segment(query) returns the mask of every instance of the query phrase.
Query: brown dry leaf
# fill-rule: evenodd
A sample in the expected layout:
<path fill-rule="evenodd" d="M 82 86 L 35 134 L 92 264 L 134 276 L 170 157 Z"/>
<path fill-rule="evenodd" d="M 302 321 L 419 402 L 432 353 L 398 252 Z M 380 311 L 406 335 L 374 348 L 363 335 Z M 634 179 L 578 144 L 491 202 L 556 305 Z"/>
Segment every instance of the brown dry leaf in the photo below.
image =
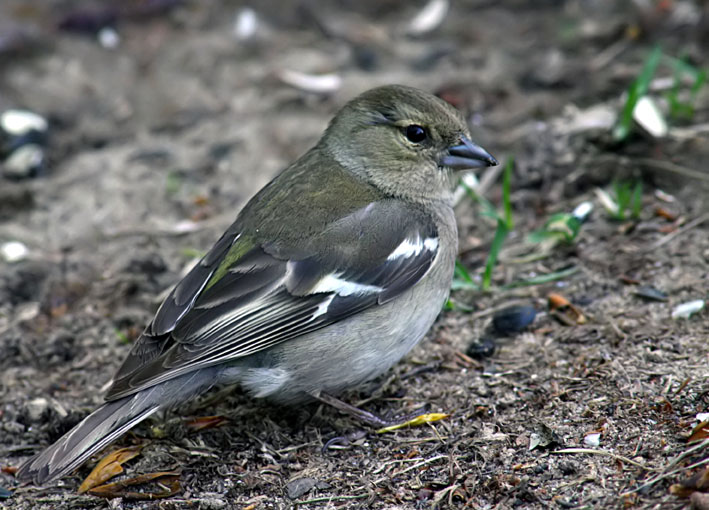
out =
<path fill-rule="evenodd" d="M 702 421 L 693 428 L 691 433 L 687 441 L 689 443 L 699 441 L 705 439 L 709 436 L 709 421 Z"/>
<path fill-rule="evenodd" d="M 216 428 L 228 423 L 229 419 L 223 416 L 214 415 L 216 416 L 207 416 L 195 418 L 186 421 L 186 425 L 190 430 L 195 431 L 199 431 L 212 428 Z"/>
<path fill-rule="evenodd" d="M 709 468 L 705 468 L 702 472 L 698 473 L 687 479 L 680 482 L 680 483 L 671 485 L 669 490 L 674 496 L 685 498 L 690 497 L 692 493 L 699 491 L 700 492 L 706 492 L 709 488 Z"/>
<path fill-rule="evenodd" d="M 655 210 L 655 215 L 661 217 L 670 221 L 674 221 L 677 217 L 677 214 L 674 213 L 665 208 L 661 207 L 657 207 Z"/>
<path fill-rule="evenodd" d="M 693 492 L 696 492 L 693 489 L 685 487 L 681 484 L 672 484 L 669 489 L 670 493 L 680 498 L 686 498 L 690 497 Z"/>
<path fill-rule="evenodd" d="M 670 492 L 676 496 L 682 498 L 687 498 L 692 495 L 693 492 L 707 492 L 709 489 L 709 468 L 707 468 L 697 474 L 670 486 Z"/>
<path fill-rule="evenodd" d="M 668 234 L 672 233 L 676 231 L 678 227 L 677 227 L 674 223 L 669 225 L 658 227 L 657 231 L 660 233 L 664 234 Z"/>
<path fill-rule="evenodd" d="M 638 498 L 637 494 L 633 493 L 634 494 L 625 494 L 622 501 L 624 509 L 625 508 L 631 508 L 635 506 Z"/>
<path fill-rule="evenodd" d="M 123 472 L 122 464 L 138 456 L 142 450 L 142 446 L 134 446 L 117 450 L 104 456 L 82 483 L 77 491 L 80 495 L 102 484 L 106 481 Z"/>
<path fill-rule="evenodd" d="M 63 316 L 67 313 L 68 309 L 68 305 L 65 303 L 60 304 L 60 305 L 52 307 L 50 311 L 50 316 L 55 319 L 59 318 Z"/>
<path fill-rule="evenodd" d="M 193 204 L 197 206 L 205 206 L 209 204 L 210 202 L 210 198 L 205 195 L 197 195 L 193 200 Z"/>
<path fill-rule="evenodd" d="M 655 404 L 655 408 L 660 412 L 666 414 L 670 414 L 674 412 L 672 404 L 667 398 L 661 397 Z"/>
<path fill-rule="evenodd" d="M 548 301 L 551 314 L 563 323 L 569 325 L 578 325 L 587 323 L 587 319 L 579 308 L 575 306 L 563 296 L 557 293 L 550 293 L 548 296 Z"/>
<path fill-rule="evenodd" d="M 628 285 L 638 285 L 642 282 L 630 276 L 623 274 L 618 277 L 621 282 Z"/>
<path fill-rule="evenodd" d="M 170 497 L 181 491 L 181 486 L 179 481 L 180 471 L 165 471 L 141 475 L 114 483 L 102 485 L 88 490 L 92 495 L 109 499 L 118 497 L 135 500 L 150 500 Z M 129 487 L 145 484 L 148 483 L 156 483 L 161 489 L 153 492 L 149 491 L 144 492 L 132 491 L 125 491 Z"/>

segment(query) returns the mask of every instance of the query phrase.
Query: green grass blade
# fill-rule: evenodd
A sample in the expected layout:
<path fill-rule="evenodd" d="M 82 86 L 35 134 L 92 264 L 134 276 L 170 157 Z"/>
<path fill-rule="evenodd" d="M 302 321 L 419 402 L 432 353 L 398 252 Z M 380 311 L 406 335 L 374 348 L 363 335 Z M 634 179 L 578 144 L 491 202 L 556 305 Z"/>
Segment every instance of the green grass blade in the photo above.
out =
<path fill-rule="evenodd" d="M 504 221 L 507 229 L 512 230 L 514 225 L 512 216 L 511 195 L 511 176 L 515 158 L 511 157 L 506 162 L 503 175 L 503 201 Z"/>
<path fill-rule="evenodd" d="M 451 286 L 451 290 L 459 290 L 463 289 L 470 290 L 480 290 L 480 286 L 473 279 L 467 269 L 460 261 L 456 260 L 454 271 L 454 277 Z"/>
<path fill-rule="evenodd" d="M 481 214 L 486 217 L 497 220 L 499 220 L 500 216 L 496 209 L 494 205 L 484 197 L 471 188 L 465 183 L 461 180 L 460 184 L 466 192 L 466 194 L 470 197 L 472 201 L 479 204 L 481 208 Z"/>
<path fill-rule="evenodd" d="M 513 282 L 503 287 L 505 290 L 523 287 L 538 285 L 560 280 L 568 277 L 578 272 L 579 268 L 575 266 L 562 270 L 542 275 L 540 275 L 524 280 Z"/>
<path fill-rule="evenodd" d="M 626 139 L 630 133 L 632 125 L 632 114 L 638 100 L 647 93 L 648 88 L 658 66 L 662 55 L 660 47 L 656 46 L 646 60 L 643 69 L 638 77 L 630 86 L 628 92 L 628 97 L 620 116 L 619 121 L 616 125 L 613 131 L 613 136 L 616 141 L 622 141 Z"/>
<path fill-rule="evenodd" d="M 486 262 L 482 285 L 482 290 L 488 290 L 490 286 L 493 268 L 496 264 L 499 253 L 506 237 L 509 231 L 504 221 L 498 220 L 497 228 L 495 234 Z"/>

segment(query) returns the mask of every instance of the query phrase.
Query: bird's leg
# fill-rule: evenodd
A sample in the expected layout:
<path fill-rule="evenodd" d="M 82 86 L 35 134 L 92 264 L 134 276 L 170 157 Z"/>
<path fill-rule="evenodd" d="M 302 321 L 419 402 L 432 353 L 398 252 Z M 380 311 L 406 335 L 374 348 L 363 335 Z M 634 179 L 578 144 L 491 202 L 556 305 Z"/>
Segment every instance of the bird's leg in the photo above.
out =
<path fill-rule="evenodd" d="M 310 395 L 318 400 L 335 408 L 372 427 L 382 428 L 404 423 L 422 414 L 427 406 L 418 409 L 412 413 L 392 419 L 386 419 L 342 401 L 326 393 L 320 392 L 314 392 Z"/>

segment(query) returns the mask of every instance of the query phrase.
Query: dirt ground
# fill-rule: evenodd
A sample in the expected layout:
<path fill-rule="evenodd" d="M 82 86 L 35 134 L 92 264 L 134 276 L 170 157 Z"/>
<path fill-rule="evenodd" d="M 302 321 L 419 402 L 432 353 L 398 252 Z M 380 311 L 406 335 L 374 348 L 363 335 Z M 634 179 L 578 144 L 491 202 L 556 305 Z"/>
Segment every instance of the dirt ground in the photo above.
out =
<path fill-rule="evenodd" d="M 6 0 L 0 4 L 0 109 L 27 108 L 47 118 L 51 126 L 46 169 L 37 178 L 0 179 L 0 244 L 18 240 L 30 250 L 24 261 L 0 263 L 0 505 L 21 509 L 88 508 L 137 509 L 404 508 L 709 508 L 704 493 L 671 494 L 670 487 L 704 471 L 701 461 L 709 458 L 706 442 L 687 444 L 698 413 L 709 412 L 709 310 L 678 321 L 670 316 L 677 304 L 706 299 L 709 285 L 709 127 L 709 86 L 699 89 L 692 116 L 671 120 L 668 135 L 658 139 L 637 130 L 621 144 L 612 140 L 613 115 L 623 108 L 623 96 L 657 42 L 666 56 L 683 57 L 699 68 L 709 67 L 709 3 L 688 1 L 608 2 L 576 0 L 453 2 L 443 21 L 416 35 L 411 21 L 423 11 L 424 1 L 260 2 L 247 3 L 150 0 L 108 3 Z M 128 495 L 108 500 L 75 491 L 93 463 L 50 487 L 19 486 L 12 468 L 64 433 L 101 402 L 103 388 L 166 293 L 195 258 L 210 247 L 248 198 L 277 172 L 314 143 L 339 105 L 363 90 L 386 83 L 404 83 L 436 92 L 467 113 L 476 140 L 502 161 L 514 156 L 512 199 L 515 224 L 494 271 L 491 291 L 454 291 L 452 310 L 444 311 L 426 340 L 382 379 L 344 398 L 381 415 L 402 415 L 423 405 L 452 416 L 436 423 L 380 435 L 332 409 L 316 405 L 286 410 L 224 390 L 135 428 L 118 445 L 144 444 L 141 455 L 126 464 L 126 476 L 179 469 L 179 488 L 174 496 L 153 502 Z M 496 225 L 465 197 L 458 206 L 461 260 L 477 280 L 482 273 Z M 569 212 L 586 200 L 595 206 L 575 241 L 543 252 L 527 238 L 556 212 Z M 604 210 L 595 189 L 610 190 L 613 179 L 641 179 L 643 194 L 639 218 L 616 222 Z M 501 309 L 517 304 L 534 306 L 538 317 L 524 332 L 501 336 L 490 325 Z M 547 309 L 550 292 L 561 294 L 580 309 L 587 321 L 561 321 Z M 650 92 L 661 101 L 672 86 L 672 69 L 661 64 Z M 295 86 L 286 71 L 333 75 L 328 82 Z M 120 39 L 116 48 L 100 44 L 96 30 L 112 23 Z M 194 431 L 189 417 L 225 416 L 223 425 Z M 514 286 L 516 282 L 569 269 L 564 278 L 532 286 Z M 501 180 L 488 175 L 483 195 L 500 206 Z M 666 294 L 666 301 L 643 298 L 649 286 Z M 341 447 L 322 450 L 330 438 L 348 437 Z"/>

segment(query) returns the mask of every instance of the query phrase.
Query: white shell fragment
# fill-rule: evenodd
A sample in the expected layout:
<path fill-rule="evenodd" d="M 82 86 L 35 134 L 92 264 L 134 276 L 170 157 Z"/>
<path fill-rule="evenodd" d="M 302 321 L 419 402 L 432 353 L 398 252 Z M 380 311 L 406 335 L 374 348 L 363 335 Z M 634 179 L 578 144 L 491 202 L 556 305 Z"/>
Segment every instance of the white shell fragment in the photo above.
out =
<path fill-rule="evenodd" d="M 705 306 L 705 300 L 695 300 L 693 301 L 687 302 L 676 306 L 673 310 L 671 315 L 673 319 L 677 319 L 688 318 L 692 315 L 702 310 Z"/>
<path fill-rule="evenodd" d="M 572 216 L 579 220 L 580 222 L 584 222 L 589 216 L 593 209 L 593 203 L 589 201 L 585 201 L 578 205 L 572 212 Z"/>
<path fill-rule="evenodd" d="M 36 422 L 40 420 L 44 414 L 44 413 L 48 411 L 50 407 L 49 401 L 46 399 L 41 397 L 28 401 L 25 407 L 29 421 Z"/>
<path fill-rule="evenodd" d="M 331 93 L 339 89 L 342 84 L 342 78 L 336 74 L 324 74 L 318 75 L 308 74 L 292 70 L 284 69 L 278 73 L 279 79 L 285 83 L 299 89 L 310 92 L 317 93 Z"/>
<path fill-rule="evenodd" d="M 44 118 L 30 111 L 24 110 L 7 110 L 0 115 L 0 127 L 5 132 L 14 136 L 21 136 L 32 130 L 43 132 L 48 129 L 48 123 Z"/>
<path fill-rule="evenodd" d="M 596 447 L 600 446 L 600 440 L 601 434 L 599 433 L 593 433 L 586 435 L 584 438 L 584 444 L 590 447 Z"/>
<path fill-rule="evenodd" d="M 702 422 L 709 421 L 709 413 L 698 413 L 695 417 L 698 422 Z"/>
<path fill-rule="evenodd" d="M 422 35 L 431 31 L 438 27 L 443 21 L 449 9 L 449 0 L 430 0 L 418 14 L 411 20 L 407 29 L 407 33 L 414 35 Z"/>
<path fill-rule="evenodd" d="M 234 24 L 233 32 L 236 39 L 240 41 L 245 41 L 251 39 L 256 33 L 258 25 L 258 19 L 255 11 L 250 8 L 246 7 L 238 11 Z"/>
<path fill-rule="evenodd" d="M 620 207 L 612 197 L 604 190 L 600 188 L 596 188 L 594 191 L 598 199 L 605 210 L 609 213 L 613 215 L 617 215 L 619 213 Z"/>
<path fill-rule="evenodd" d="M 0 245 L 0 253 L 5 261 L 9 263 L 19 262 L 27 257 L 29 251 L 25 244 L 18 241 L 9 241 L 11 242 L 6 242 Z"/>
<path fill-rule="evenodd" d="M 637 102 L 633 110 L 633 118 L 637 124 L 643 128 L 647 133 L 656 138 L 661 138 L 666 136 L 669 130 L 668 126 L 661 111 L 653 99 L 648 96 L 642 96 Z"/>
<path fill-rule="evenodd" d="M 674 196 L 661 190 L 662 189 L 656 189 L 654 193 L 654 196 L 659 200 L 669 203 L 675 203 L 677 200 Z"/>

